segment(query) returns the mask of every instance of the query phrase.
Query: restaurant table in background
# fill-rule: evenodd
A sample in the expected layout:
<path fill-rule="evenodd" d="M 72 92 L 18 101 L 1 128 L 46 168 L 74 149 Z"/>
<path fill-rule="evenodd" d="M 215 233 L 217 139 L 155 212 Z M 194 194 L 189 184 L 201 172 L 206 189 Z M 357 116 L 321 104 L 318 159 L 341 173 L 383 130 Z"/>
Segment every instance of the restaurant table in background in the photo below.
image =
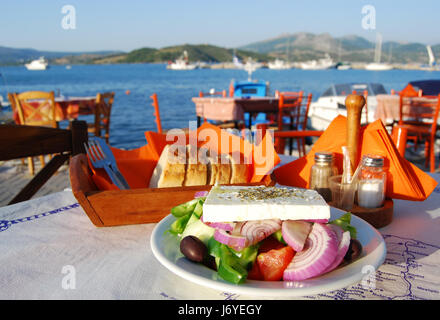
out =
<path fill-rule="evenodd" d="M 252 116 L 259 113 L 274 114 L 278 113 L 278 103 L 279 99 L 276 97 L 251 97 L 247 98 L 235 97 L 195 97 L 191 99 L 195 103 L 198 126 L 202 118 L 219 121 L 234 121 L 236 122 L 244 120 L 244 114 L 249 112 L 249 123 L 245 125 L 250 129 L 251 127 L 251 122 Z"/>
<path fill-rule="evenodd" d="M 259 299 L 263 298 L 240 295 L 230 292 L 219 291 L 201 286 L 179 277 L 161 265 L 153 255 L 150 245 L 150 237 L 156 224 L 148 224 L 98 228 L 93 225 L 69 189 L 43 197 L 13 205 L 0 208 L 0 299 L 198 299 L 202 300 Z M 385 262 L 373 275 L 367 287 L 360 283 L 339 290 L 298 298 L 306 299 L 440 299 L 440 237 L 440 190 L 438 186 L 426 201 L 418 202 L 395 200 L 394 219 L 391 224 L 379 230 L 386 242 L 387 254 Z M 282 156 L 282 160 L 285 164 L 293 158 Z M 440 174 L 431 174 L 439 182 Z"/>
<path fill-rule="evenodd" d="M 392 124 L 395 122 L 399 121 L 400 117 L 400 95 L 389 95 L 381 94 L 376 96 L 377 101 L 377 105 L 375 113 L 375 120 L 381 119 L 384 124 Z M 431 101 L 436 100 L 436 97 L 432 98 L 433 97 L 422 97 L 424 96 L 415 98 L 418 101 L 422 100 L 423 101 Z M 417 112 L 414 113 L 417 114 Z"/>
<path fill-rule="evenodd" d="M 77 119 L 79 115 L 85 115 L 94 114 L 94 110 L 96 102 L 96 96 L 88 96 L 86 97 L 55 97 L 56 117 L 56 121 L 71 120 Z M 13 115 L 15 123 L 20 124 L 20 122 L 17 111 Z M 39 103 L 35 103 L 35 107 L 37 107 Z M 32 106 L 32 101 L 28 103 Z M 27 112 L 27 110 L 24 111 Z"/>

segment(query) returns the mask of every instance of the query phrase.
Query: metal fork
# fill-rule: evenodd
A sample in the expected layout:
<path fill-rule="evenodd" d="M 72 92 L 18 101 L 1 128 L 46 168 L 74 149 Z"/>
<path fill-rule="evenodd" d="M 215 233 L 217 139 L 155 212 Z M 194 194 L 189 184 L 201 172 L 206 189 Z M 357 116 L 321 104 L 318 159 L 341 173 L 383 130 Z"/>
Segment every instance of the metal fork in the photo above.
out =
<path fill-rule="evenodd" d="M 110 161 L 110 166 L 111 170 L 115 173 L 116 177 L 124 187 L 124 189 L 130 189 L 130 187 L 122 174 L 119 169 L 117 165 L 116 160 L 111 149 L 104 139 L 97 137 L 95 137 L 91 139 L 90 138 L 89 143 L 91 142 L 98 150 L 109 163 Z"/>
<path fill-rule="evenodd" d="M 108 161 L 98 149 L 98 148 L 94 142 L 90 141 L 89 140 L 89 145 L 86 143 L 84 143 L 87 155 L 90 160 L 92 164 L 95 168 L 104 168 L 112 182 L 120 189 L 127 189 L 124 186 L 118 179 L 113 171 L 110 166 L 110 161 Z"/>

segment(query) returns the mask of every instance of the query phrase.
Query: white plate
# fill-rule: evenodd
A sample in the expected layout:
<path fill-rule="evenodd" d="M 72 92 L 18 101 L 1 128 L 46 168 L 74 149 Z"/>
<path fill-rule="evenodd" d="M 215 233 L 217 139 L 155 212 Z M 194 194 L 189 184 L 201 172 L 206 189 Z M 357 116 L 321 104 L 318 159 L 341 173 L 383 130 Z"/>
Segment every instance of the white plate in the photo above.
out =
<path fill-rule="evenodd" d="M 153 253 L 160 263 L 172 272 L 181 277 L 194 283 L 214 289 L 239 294 L 253 296 L 280 297 L 289 297 L 302 296 L 322 293 L 343 288 L 357 283 L 371 275 L 372 270 L 376 270 L 384 261 L 386 254 L 386 246 L 383 238 L 379 232 L 369 224 L 353 214 L 351 223 L 357 230 L 357 239 L 361 242 L 363 249 L 361 257 L 348 265 L 321 276 L 303 281 L 266 281 L 246 280 L 244 284 L 235 285 L 220 278 L 216 272 L 200 264 L 194 263 L 185 258 L 180 251 L 178 238 L 167 232 L 175 218 L 170 214 L 155 226 L 151 238 L 151 246 Z M 331 220 L 338 218 L 346 212 L 331 208 Z"/>

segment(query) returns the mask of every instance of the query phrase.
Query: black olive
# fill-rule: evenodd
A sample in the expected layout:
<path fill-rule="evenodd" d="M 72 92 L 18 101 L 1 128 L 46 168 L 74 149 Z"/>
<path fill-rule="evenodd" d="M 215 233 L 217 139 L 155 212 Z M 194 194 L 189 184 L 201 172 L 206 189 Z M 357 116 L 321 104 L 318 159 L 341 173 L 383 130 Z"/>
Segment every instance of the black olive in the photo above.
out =
<path fill-rule="evenodd" d="M 208 254 L 205 258 L 203 262 L 202 263 L 209 268 L 215 271 L 217 271 L 217 267 L 215 259 L 213 256 Z"/>
<path fill-rule="evenodd" d="M 350 261 L 354 260 L 359 257 L 362 251 L 362 246 L 360 242 L 356 239 L 351 239 L 350 242 L 349 248 L 344 258 L 345 261 Z"/>
<path fill-rule="evenodd" d="M 180 250 L 183 255 L 188 259 L 191 261 L 200 263 L 203 262 L 208 254 L 208 250 L 206 246 L 201 240 L 194 236 L 187 236 L 181 240 L 180 245 Z"/>

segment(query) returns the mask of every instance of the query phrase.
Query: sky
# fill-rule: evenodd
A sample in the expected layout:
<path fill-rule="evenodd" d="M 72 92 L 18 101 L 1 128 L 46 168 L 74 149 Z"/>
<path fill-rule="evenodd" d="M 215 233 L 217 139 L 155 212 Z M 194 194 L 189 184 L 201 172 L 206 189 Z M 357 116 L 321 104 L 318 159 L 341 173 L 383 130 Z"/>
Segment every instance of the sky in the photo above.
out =
<path fill-rule="evenodd" d="M 328 33 L 334 37 L 349 35 L 358 35 L 374 41 L 377 32 L 382 33 L 383 41 L 416 42 L 427 44 L 440 44 L 440 1 L 436 0 L 286 0 L 174 0 L 105 0 L 0 0 L 0 46 L 55 51 L 89 51 L 112 50 L 129 51 L 144 47 L 159 48 L 182 44 L 209 44 L 232 48 L 239 47 L 250 43 L 299 32 Z"/>

